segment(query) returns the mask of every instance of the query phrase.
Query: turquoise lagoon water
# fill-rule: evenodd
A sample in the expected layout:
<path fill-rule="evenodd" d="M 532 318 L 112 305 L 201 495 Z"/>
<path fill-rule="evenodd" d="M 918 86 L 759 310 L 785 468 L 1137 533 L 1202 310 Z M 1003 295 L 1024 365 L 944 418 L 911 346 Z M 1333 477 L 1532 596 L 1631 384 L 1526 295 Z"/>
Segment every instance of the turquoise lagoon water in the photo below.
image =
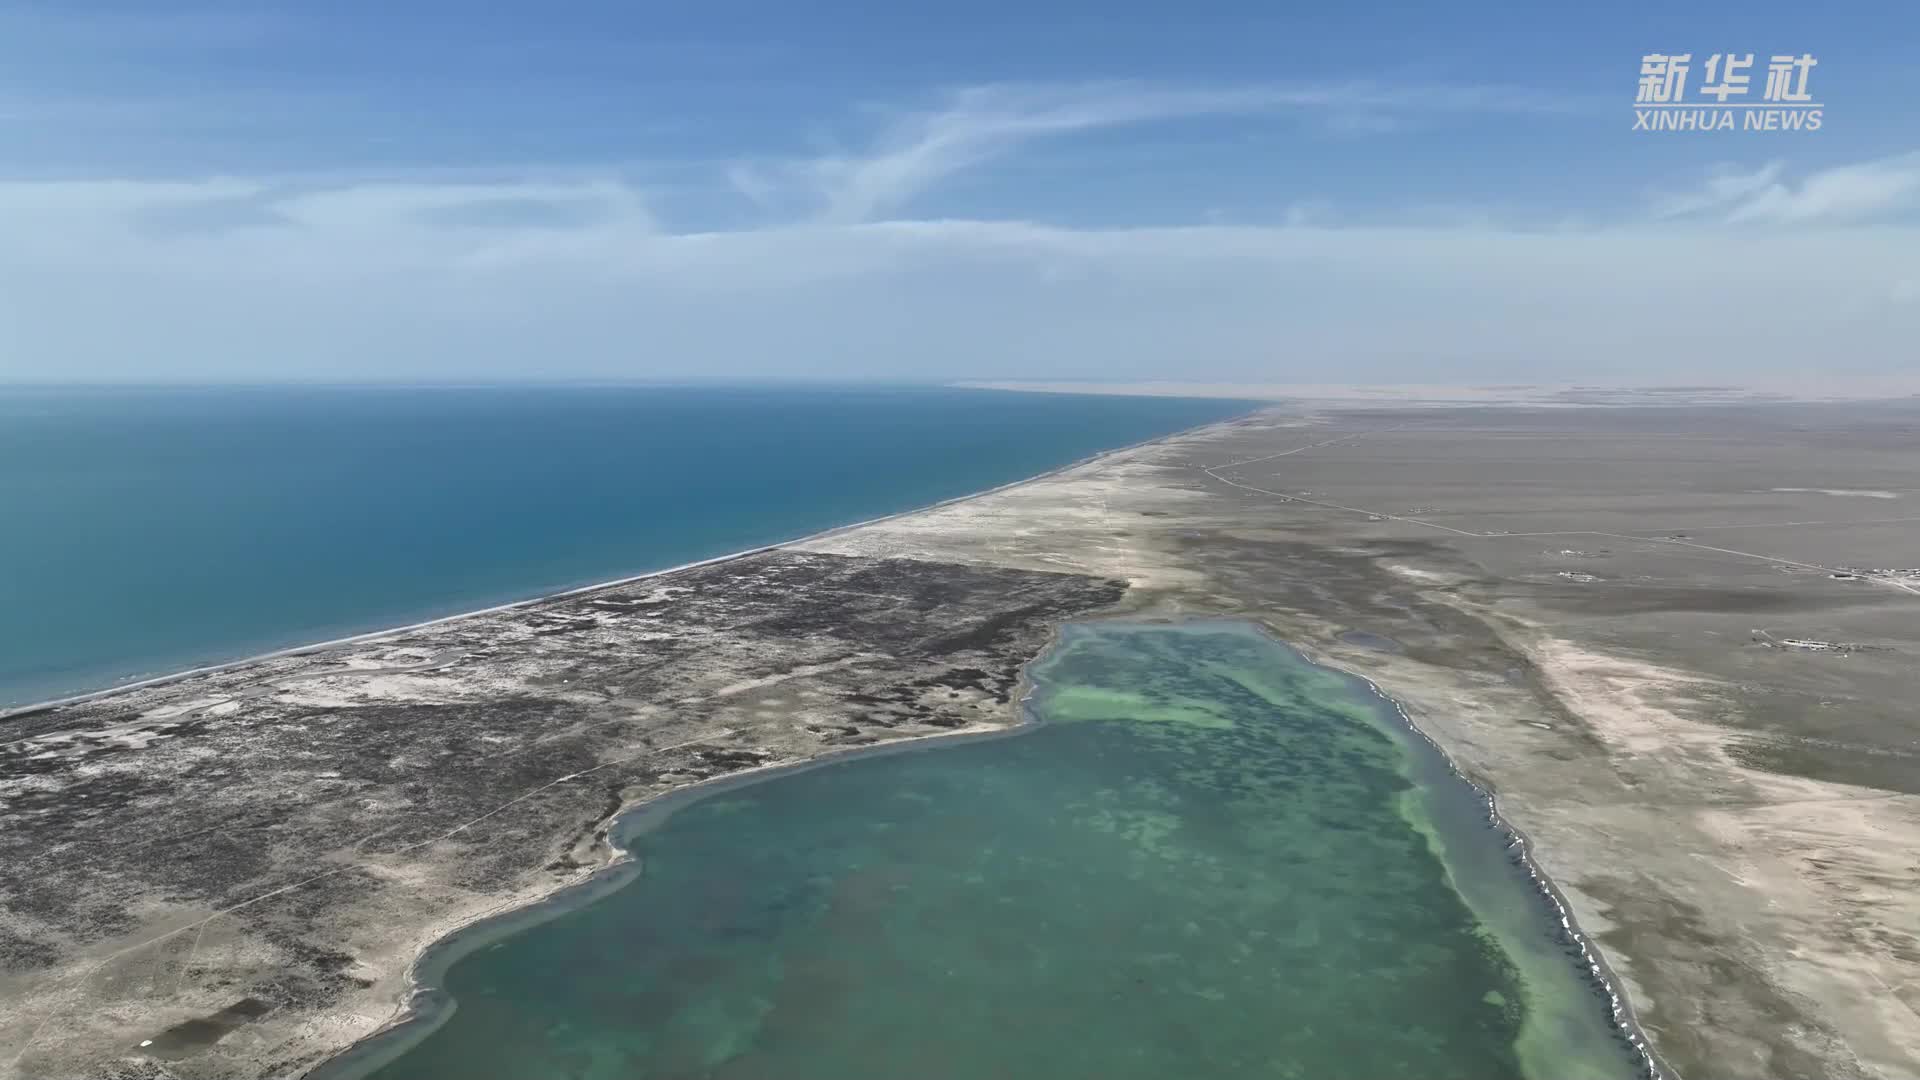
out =
<path fill-rule="evenodd" d="M 841 1080 L 1352 1078 L 1605 1080 L 1639 1073 L 1590 983 L 1567 957 L 1543 900 L 1485 821 L 1484 803 L 1364 685 L 1312 665 L 1242 624 L 1068 626 L 1059 645 L 1035 670 L 1037 727 L 1016 736 L 854 759 L 663 805 L 623 826 L 643 868 L 635 881 L 504 937 L 482 933 L 423 969 L 458 1003 L 436 1030 L 420 1024 L 365 1047 L 334 1073 L 385 1080 Z"/>
<path fill-rule="evenodd" d="M 691 387 L 352 388 L 348 387 L 0 388 L 0 708 L 265 651 L 457 612 L 757 546 L 1011 482 L 1094 453 L 1247 411 L 1247 403 L 911 388 L 715 386 Z"/>

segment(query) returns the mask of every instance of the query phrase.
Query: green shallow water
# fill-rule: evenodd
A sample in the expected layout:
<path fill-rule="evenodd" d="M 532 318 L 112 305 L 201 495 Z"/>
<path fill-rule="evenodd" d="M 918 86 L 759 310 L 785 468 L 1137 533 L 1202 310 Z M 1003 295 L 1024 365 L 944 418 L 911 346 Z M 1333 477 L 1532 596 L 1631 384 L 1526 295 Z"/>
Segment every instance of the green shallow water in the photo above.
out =
<path fill-rule="evenodd" d="M 1364 684 L 1313 666 L 1241 623 L 1073 625 L 1034 671 L 1037 728 L 1014 737 L 854 759 L 670 805 L 629 828 L 644 870 L 635 881 L 427 971 L 458 1003 L 425 1038 L 410 1030 L 360 1054 L 378 1080 L 746 1080 L 1251 1077 L 1610 1078 L 1638 1073 L 1593 989 L 1565 954 L 1546 906 L 1485 821 L 1484 805 Z"/>

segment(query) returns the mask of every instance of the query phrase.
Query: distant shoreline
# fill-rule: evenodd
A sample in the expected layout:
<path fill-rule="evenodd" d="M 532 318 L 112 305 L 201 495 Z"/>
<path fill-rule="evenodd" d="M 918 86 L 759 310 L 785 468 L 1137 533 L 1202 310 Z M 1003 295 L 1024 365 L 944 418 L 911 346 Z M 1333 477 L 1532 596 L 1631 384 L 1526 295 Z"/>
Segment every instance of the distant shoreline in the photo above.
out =
<path fill-rule="evenodd" d="M 1398 407 L 1480 405 L 1563 407 L 1839 402 L 1893 400 L 1920 396 L 1920 376 L 1838 376 L 1816 380 L 1770 379 L 1732 383 L 1701 379 L 1682 384 L 1616 379 L 1528 384 L 1339 384 L 1211 382 L 1166 381 L 974 380 L 951 383 L 954 388 L 1042 393 L 1236 399 Z"/>
<path fill-rule="evenodd" d="M 663 568 L 601 581 L 495 605 L 315 642 L 286 647 L 48 700 L 0 709 L 0 722 L 96 700 L 127 691 L 154 687 L 227 671 L 265 661 L 311 654 L 350 645 L 373 641 L 464 619 L 508 611 L 770 552 L 786 546 L 828 538 L 844 532 L 962 502 L 1039 481 L 1114 455 L 1237 421 L 1262 410 L 1257 404 L 1243 413 L 1101 451 L 1008 483 L 774 542 Z"/>

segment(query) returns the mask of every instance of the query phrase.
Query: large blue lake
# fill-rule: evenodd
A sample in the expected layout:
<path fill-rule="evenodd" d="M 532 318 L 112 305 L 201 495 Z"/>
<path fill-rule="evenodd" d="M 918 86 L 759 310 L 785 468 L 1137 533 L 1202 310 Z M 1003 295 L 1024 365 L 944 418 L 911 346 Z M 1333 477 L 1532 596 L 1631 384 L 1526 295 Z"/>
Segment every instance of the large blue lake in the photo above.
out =
<path fill-rule="evenodd" d="M 1248 403 L 892 387 L 643 387 L 287 388 L 0 388 L 0 705 L 28 703 L 281 647 L 452 613 L 757 546 L 1007 483 L 1097 452 L 1248 411 Z"/>

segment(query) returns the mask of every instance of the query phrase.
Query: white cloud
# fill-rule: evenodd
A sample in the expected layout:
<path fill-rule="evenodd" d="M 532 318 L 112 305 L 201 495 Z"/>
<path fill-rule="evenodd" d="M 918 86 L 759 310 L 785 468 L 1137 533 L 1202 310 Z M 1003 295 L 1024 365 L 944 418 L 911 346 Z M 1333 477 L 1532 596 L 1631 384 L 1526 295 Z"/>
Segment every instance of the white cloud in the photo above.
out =
<path fill-rule="evenodd" d="M 1710 216 L 1731 223 L 1791 224 L 1857 222 L 1920 209 L 1920 151 L 1865 162 L 1832 167 L 1809 173 L 1796 183 L 1781 179 L 1786 168 L 1778 161 L 1747 172 L 1727 165 L 1715 170 L 1692 191 L 1656 196 L 1653 212 L 1660 217 Z"/>
<path fill-rule="evenodd" d="M 1658 194 L 1654 196 L 1652 214 L 1660 218 L 1683 217 L 1707 212 L 1724 211 L 1730 206 L 1737 205 L 1774 186 L 1785 166 L 1777 160 L 1751 170 L 1743 170 L 1735 166 L 1723 165 L 1714 168 L 1698 186 L 1689 191 Z"/>
<path fill-rule="evenodd" d="M 1496 88 L 1323 87 L 1194 89 L 1105 84 L 967 89 L 934 110 L 897 116 L 864 151 L 710 173 L 710 195 L 751 199 L 777 225 L 721 231 L 678 231 L 654 216 L 646 192 L 612 174 L 0 182 L 0 375 L 95 377 L 788 374 L 1123 378 L 1167 375 L 1246 380 L 1552 378 L 1910 370 L 1920 324 L 1914 286 L 1920 224 L 1858 226 L 1911 208 L 1920 196 L 1920 152 L 1791 177 L 1785 164 L 1714 170 L 1692 189 L 1661 196 L 1641 222 L 1520 228 L 1499 207 L 1422 204 L 1417 186 L 1397 208 L 1280 200 L 1261 215 L 1282 225 L 1072 229 L 1021 221 L 901 220 L 916 197 L 958 173 L 989 164 L 1033 141 L 1163 120 L 1299 112 L 1322 124 L 1346 117 L 1574 107 Z"/>
<path fill-rule="evenodd" d="M 1731 221 L 1794 222 L 1856 220 L 1896 210 L 1910 209 L 1920 202 L 1920 151 L 1865 163 L 1828 169 L 1810 175 L 1796 187 L 1773 183 L 1733 209 L 1728 216 Z"/>
<path fill-rule="evenodd" d="M 416 226 L 438 222 L 457 222 L 465 215 L 491 215 L 502 224 L 511 224 L 516 215 L 522 223 L 541 224 L 556 215 L 597 221 L 615 220 L 634 227 L 651 228 L 653 222 L 640 192 L 624 184 L 602 181 L 559 183 L 395 183 L 365 184 L 299 192 L 278 200 L 275 207 L 293 223 L 312 226 L 367 227 Z"/>
<path fill-rule="evenodd" d="M 7 231 L 16 261 L 39 259 L 56 266 L 89 263 L 102 244 L 132 256 L 173 260 L 196 259 L 239 250 L 309 252 L 324 244 L 390 260 L 416 258 L 433 262 L 491 257 L 498 250 L 554 233 L 642 236 L 657 229 L 642 192 L 624 183 L 607 180 L 516 182 L 373 181 L 324 183 L 273 181 L 227 177 L 195 181 L 24 181 L 0 183 L 0 227 Z"/>
<path fill-rule="evenodd" d="M 0 184 L 0 374 L 73 377 L 236 376 L 458 377 L 504 375 L 780 374 L 1123 378 L 1167 375 L 1247 380 L 1522 378 L 1909 370 L 1920 331 L 1920 305 L 1888 303 L 1913 276 L 1920 229 L 1907 227 L 1758 229 L 1670 224 L 1529 232 L 1487 225 L 1330 228 L 1305 214 L 1290 225 L 1071 230 L 1024 222 L 912 221 L 801 224 L 729 232 L 669 233 L 650 220 L 632 191 L 611 183 L 341 183 L 321 188 L 234 179 L 181 183 Z M 534 221 L 466 210 L 528 202 L 588 205 L 601 212 Z M 155 215 L 184 215 L 185 226 L 154 227 Z M 222 223 L 236 204 L 249 212 L 238 224 Z"/>

